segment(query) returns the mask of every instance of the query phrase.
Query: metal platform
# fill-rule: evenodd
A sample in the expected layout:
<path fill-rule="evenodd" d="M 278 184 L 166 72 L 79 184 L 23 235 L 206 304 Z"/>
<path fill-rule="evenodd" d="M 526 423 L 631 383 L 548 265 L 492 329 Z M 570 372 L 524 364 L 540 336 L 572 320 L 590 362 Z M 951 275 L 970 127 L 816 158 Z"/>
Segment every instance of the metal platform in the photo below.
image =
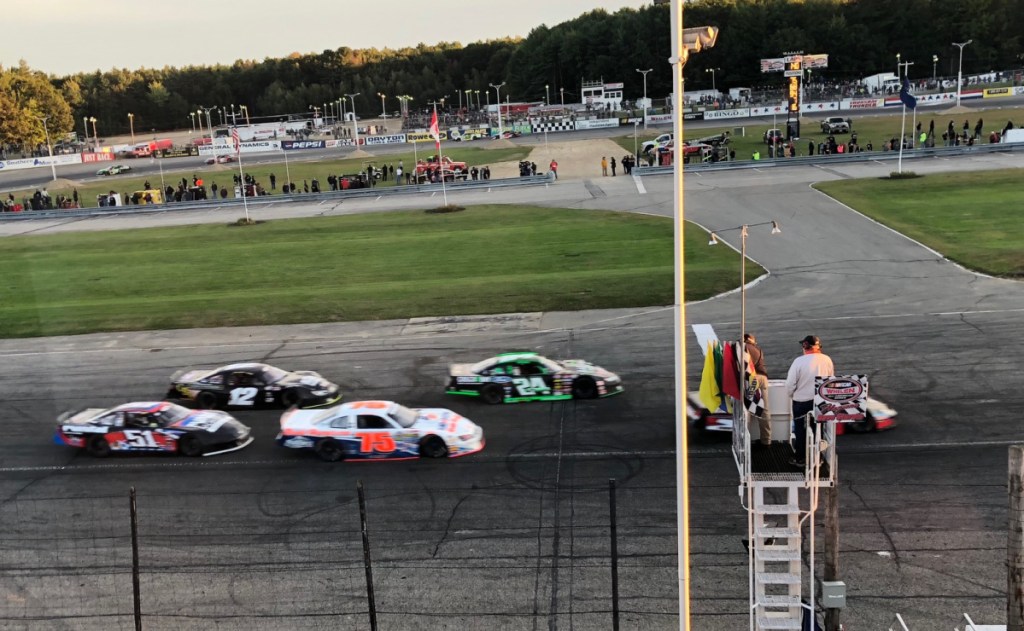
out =
<path fill-rule="evenodd" d="M 794 452 L 788 443 L 776 442 L 766 446 L 756 442 L 751 445 L 750 452 L 750 459 L 751 477 L 753 481 L 792 482 L 797 482 L 801 483 L 805 481 L 805 473 L 803 469 L 790 464 L 790 460 L 794 458 Z M 829 467 L 827 461 L 823 459 L 819 471 L 819 484 L 830 485 Z"/>

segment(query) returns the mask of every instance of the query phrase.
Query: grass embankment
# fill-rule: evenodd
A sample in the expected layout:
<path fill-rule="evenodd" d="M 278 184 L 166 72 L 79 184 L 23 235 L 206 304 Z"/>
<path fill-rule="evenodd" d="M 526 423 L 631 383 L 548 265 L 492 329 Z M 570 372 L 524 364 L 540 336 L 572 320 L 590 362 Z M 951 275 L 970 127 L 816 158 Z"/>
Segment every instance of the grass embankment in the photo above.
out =
<path fill-rule="evenodd" d="M 672 219 L 608 212 L 509 206 L 481 206 L 454 213 L 401 212 L 275 221 L 251 227 L 203 225 L 123 231 L 16 237 L 0 239 L 0 265 L 5 273 L 0 288 L 0 336 L 7 338 L 107 331 L 385 319 L 418 316 L 634 307 L 673 303 Z M 728 248 L 706 248 L 707 233 L 694 227 L 687 231 L 687 300 L 701 299 L 736 287 L 738 253 Z M 746 274 L 752 279 L 764 271 L 750 263 Z"/>
<path fill-rule="evenodd" d="M 888 226 L 921 242 L 966 267 L 997 276 L 1024 280 L 1024 190 L 1020 185 L 1020 170 L 1001 170 L 987 172 L 947 173 L 914 179 L 845 180 L 817 183 L 816 188 Z"/>
<path fill-rule="evenodd" d="M 419 143 L 418 151 L 361 158 L 312 161 L 303 157 L 304 151 L 288 151 L 288 171 L 299 192 L 305 183 L 317 178 L 323 191 L 329 190 L 326 176 L 352 174 L 364 171 L 368 164 L 380 169 L 385 164 L 397 167 L 400 160 L 407 172 L 415 163 L 415 157 L 423 159 L 436 153 L 433 143 Z M 183 176 L 191 182 L 193 174 L 202 179 L 208 189 L 214 181 L 220 187 L 228 186 L 230 192 L 234 175 L 239 175 L 238 164 L 205 165 L 200 168 L 183 168 L 180 159 L 168 158 L 163 163 L 165 184 L 176 188 Z M 80 198 L 88 206 L 96 206 L 96 196 L 111 191 L 130 194 L 143 188 L 146 181 L 156 188 L 162 186 L 159 172 L 140 175 L 112 176 L 77 186 Z M 480 147 L 464 147 L 459 144 L 442 146 L 443 154 L 453 160 L 466 162 L 468 167 L 490 165 L 500 162 L 525 159 L 532 147 L 520 147 L 485 149 Z M 283 160 L 281 152 L 271 154 L 242 154 L 244 173 L 252 176 L 273 194 L 278 194 L 286 179 L 286 170 L 283 161 L 272 164 L 258 164 L 266 159 Z M 152 165 L 150 158 L 136 159 L 120 159 L 113 162 L 97 163 L 96 170 L 116 163 L 135 167 Z M 70 198 L 74 187 L 58 187 L 47 190 L 53 199 L 62 194 Z M 40 186 L 14 192 L 17 199 L 31 195 Z M 269 173 L 276 174 L 278 191 L 270 191 Z M 394 186 L 394 179 L 378 182 L 378 186 Z"/>
<path fill-rule="evenodd" d="M 875 151 L 881 151 L 885 141 L 900 137 L 901 125 L 901 116 L 897 107 L 892 114 L 878 115 L 864 115 L 856 111 L 832 112 L 803 116 L 801 120 L 801 139 L 795 143 L 798 156 L 808 156 L 808 141 L 814 141 L 816 155 L 818 143 L 826 140 L 827 134 L 820 132 L 820 122 L 830 116 L 850 117 L 860 145 L 865 148 L 870 141 Z M 972 133 L 978 119 L 983 119 L 984 123 L 982 143 L 988 143 L 989 133 L 994 130 L 1001 131 L 1007 121 L 1018 121 L 1024 118 L 1024 108 L 1013 108 L 972 112 L 967 114 L 943 114 L 938 108 L 918 108 L 917 120 L 922 126 L 922 130 L 927 131 L 931 120 L 935 121 L 936 145 L 941 147 L 942 137 L 951 119 L 957 132 L 961 134 L 964 121 L 968 121 Z M 760 152 L 762 160 L 768 160 L 767 147 L 764 142 L 764 133 L 773 126 L 771 122 L 753 121 L 749 119 L 736 119 L 731 123 L 727 122 L 718 127 L 700 128 L 690 125 L 685 126 L 685 139 L 692 140 L 728 131 L 731 137 L 730 146 L 736 153 L 737 160 L 749 160 L 755 150 Z M 646 132 L 640 129 L 637 138 L 641 144 L 671 130 L 671 126 L 650 127 Z M 611 138 L 630 154 L 634 147 L 634 136 L 630 134 Z M 914 135 L 912 112 L 907 111 L 906 132 L 908 136 Z M 837 142 L 849 142 L 850 134 L 836 134 Z M 779 116 L 775 126 L 785 129 L 785 116 Z M 737 135 L 734 130 L 743 127 L 745 135 Z"/>

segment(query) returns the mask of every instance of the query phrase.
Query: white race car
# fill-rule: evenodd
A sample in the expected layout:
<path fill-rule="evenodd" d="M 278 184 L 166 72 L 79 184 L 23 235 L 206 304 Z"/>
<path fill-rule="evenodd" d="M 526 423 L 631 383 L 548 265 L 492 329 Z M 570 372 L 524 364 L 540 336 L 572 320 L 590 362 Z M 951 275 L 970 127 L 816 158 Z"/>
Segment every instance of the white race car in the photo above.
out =
<path fill-rule="evenodd" d="M 344 459 L 406 459 L 424 457 L 436 458 L 464 456 L 482 450 L 485 444 L 483 430 L 471 421 L 448 409 L 414 409 L 389 401 L 355 401 L 320 410 L 293 409 L 282 415 L 277 442 L 284 447 L 300 449 L 311 449 L 323 460 L 332 462 Z"/>

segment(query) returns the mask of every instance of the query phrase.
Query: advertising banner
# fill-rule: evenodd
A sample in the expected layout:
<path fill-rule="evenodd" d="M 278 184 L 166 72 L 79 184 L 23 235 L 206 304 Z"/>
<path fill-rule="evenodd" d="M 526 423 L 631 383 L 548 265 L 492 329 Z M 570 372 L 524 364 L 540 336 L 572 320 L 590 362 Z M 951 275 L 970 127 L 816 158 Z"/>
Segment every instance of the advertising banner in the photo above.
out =
<path fill-rule="evenodd" d="M 369 136 L 365 137 L 365 145 L 380 145 L 400 143 L 406 143 L 406 134 L 396 134 L 393 135 Z"/>
<path fill-rule="evenodd" d="M 816 377 L 814 405 L 817 422 L 850 422 L 863 421 L 866 417 L 866 413 L 868 386 L 868 380 L 866 375 Z"/>
<path fill-rule="evenodd" d="M 424 142 L 428 141 L 433 142 L 433 137 L 428 133 L 418 133 L 409 133 L 405 134 L 407 142 L 413 143 Z M 439 130 L 440 140 L 444 140 L 448 139 L 448 133 L 444 130 Z"/>
<path fill-rule="evenodd" d="M 243 142 L 239 145 L 241 153 L 257 153 L 281 150 L 282 141 L 271 141 L 253 141 Z M 223 143 L 218 141 L 216 145 L 216 155 L 235 154 L 234 145 L 230 143 Z M 197 148 L 199 155 L 210 156 L 214 154 L 214 148 L 208 145 Z"/>
<path fill-rule="evenodd" d="M 696 112 L 684 112 L 684 120 L 688 121 L 695 120 L 703 120 L 705 112 L 703 111 Z"/>
<path fill-rule="evenodd" d="M 1001 88 L 985 89 L 983 92 L 983 98 L 990 98 L 1007 97 L 1013 95 L 1013 87 L 1003 87 Z"/>
<path fill-rule="evenodd" d="M 97 153 L 87 152 L 81 154 L 81 163 L 91 163 L 107 161 L 112 161 L 114 158 L 114 154 L 103 152 Z"/>
<path fill-rule="evenodd" d="M 1013 93 L 1015 96 L 1020 95 L 1024 95 L 1024 86 L 1013 87 Z"/>
<path fill-rule="evenodd" d="M 673 116 L 670 114 L 659 114 L 655 115 L 647 115 L 647 123 L 650 125 L 665 124 L 673 122 Z"/>
<path fill-rule="evenodd" d="M 0 161 L 0 170 L 18 170 L 39 167 L 49 167 L 52 161 L 48 155 L 44 157 L 17 159 L 4 161 Z M 56 165 L 60 165 L 77 164 L 82 163 L 82 155 L 78 154 L 63 154 L 53 156 L 52 162 Z"/>
<path fill-rule="evenodd" d="M 883 99 L 871 98 L 860 98 L 858 99 L 846 99 L 842 101 L 842 109 L 867 109 L 883 107 L 884 101 Z"/>
<path fill-rule="evenodd" d="M 281 147 L 285 150 L 297 150 L 320 149 L 326 148 L 326 142 L 322 140 L 314 141 L 289 141 L 281 141 Z"/>
<path fill-rule="evenodd" d="M 194 156 L 199 155 L 198 147 L 185 147 L 187 148 L 171 149 L 159 150 L 158 155 L 163 158 L 172 158 Z"/>
<path fill-rule="evenodd" d="M 575 126 L 577 130 L 597 129 L 618 127 L 619 123 L 618 118 L 610 118 L 608 119 L 580 120 L 576 121 Z"/>
<path fill-rule="evenodd" d="M 723 110 L 710 110 L 704 112 L 704 120 L 734 119 L 735 118 L 745 118 L 750 116 L 750 112 L 749 108 L 737 108 L 739 109 Z"/>

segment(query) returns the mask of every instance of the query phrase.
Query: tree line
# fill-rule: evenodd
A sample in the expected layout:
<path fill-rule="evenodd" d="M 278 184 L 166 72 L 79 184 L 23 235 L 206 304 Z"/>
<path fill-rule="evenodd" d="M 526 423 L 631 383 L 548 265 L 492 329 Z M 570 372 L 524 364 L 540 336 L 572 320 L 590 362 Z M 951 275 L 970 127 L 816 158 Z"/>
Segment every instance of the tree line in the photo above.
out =
<path fill-rule="evenodd" d="M 83 118 L 95 116 L 100 136 L 128 132 L 131 112 L 136 134 L 187 127 L 196 108 L 246 105 L 252 117 L 307 112 L 348 94 L 361 93 L 354 103 L 360 117 L 380 114 L 379 92 L 387 95 L 387 111 L 398 110 L 398 95 L 411 95 L 414 110 L 445 96 L 448 107 L 467 101 L 466 90 L 479 90 L 480 100 L 494 102 L 495 94 L 488 84 L 505 82 L 501 99 L 560 102 L 579 102 L 580 83 L 585 80 L 624 81 L 627 100 L 642 96 L 642 77 L 635 69 L 655 69 L 648 76 L 648 96 L 661 98 L 671 93 L 669 6 L 655 5 L 611 13 L 598 9 L 561 24 L 537 27 L 528 36 L 463 44 L 449 42 L 398 49 L 339 49 L 263 60 L 239 60 L 230 65 L 119 69 L 53 78 L 25 66 L 0 70 L 0 143 L 31 146 L 43 142 L 42 116 L 47 116 L 51 135 L 83 130 Z M 781 74 L 761 75 L 759 60 L 794 51 L 829 54 L 829 67 L 816 77 L 844 82 L 896 69 L 896 54 L 916 64 L 909 71 L 911 77 L 931 76 L 933 54 L 938 75 L 955 75 L 958 51 L 950 43 L 974 40 L 964 50 L 965 73 L 1024 66 L 1020 20 L 1024 13 L 1024 0 L 694 0 L 686 4 L 685 26 L 719 26 L 718 46 L 691 57 L 684 71 L 687 90 L 710 89 L 713 75 L 718 88 L 736 86 L 755 87 L 781 83 Z"/>

